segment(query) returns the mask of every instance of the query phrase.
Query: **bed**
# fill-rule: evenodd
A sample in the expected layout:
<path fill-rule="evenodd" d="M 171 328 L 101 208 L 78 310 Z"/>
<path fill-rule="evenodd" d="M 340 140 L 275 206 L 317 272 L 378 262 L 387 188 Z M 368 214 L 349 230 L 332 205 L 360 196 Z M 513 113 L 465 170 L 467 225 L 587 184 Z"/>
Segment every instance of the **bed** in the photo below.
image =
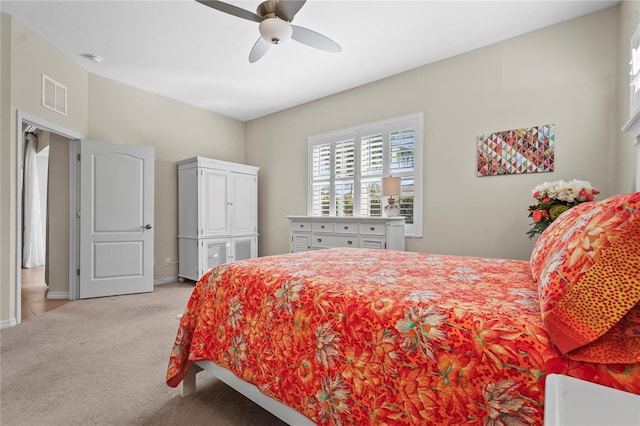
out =
<path fill-rule="evenodd" d="M 445 424 L 536 425 L 544 423 L 545 378 L 550 374 L 565 375 L 640 395 L 640 193 L 623 194 L 600 201 L 581 204 L 562 214 L 539 238 L 529 261 L 464 257 L 369 249 L 333 249 L 265 257 L 227 264 L 212 269 L 198 281 L 180 321 L 167 372 L 167 385 L 177 387 L 184 378 L 184 391 L 193 391 L 195 371 L 205 368 L 290 424 Z"/>

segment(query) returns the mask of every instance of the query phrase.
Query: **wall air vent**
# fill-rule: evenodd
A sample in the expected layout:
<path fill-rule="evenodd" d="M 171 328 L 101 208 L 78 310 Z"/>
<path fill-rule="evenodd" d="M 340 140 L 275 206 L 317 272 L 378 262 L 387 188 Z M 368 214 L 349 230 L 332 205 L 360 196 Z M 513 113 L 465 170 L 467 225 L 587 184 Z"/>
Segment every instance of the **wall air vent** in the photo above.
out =
<path fill-rule="evenodd" d="M 67 88 L 44 74 L 42 74 L 42 105 L 47 108 L 53 110 L 66 116 L 67 114 Z"/>

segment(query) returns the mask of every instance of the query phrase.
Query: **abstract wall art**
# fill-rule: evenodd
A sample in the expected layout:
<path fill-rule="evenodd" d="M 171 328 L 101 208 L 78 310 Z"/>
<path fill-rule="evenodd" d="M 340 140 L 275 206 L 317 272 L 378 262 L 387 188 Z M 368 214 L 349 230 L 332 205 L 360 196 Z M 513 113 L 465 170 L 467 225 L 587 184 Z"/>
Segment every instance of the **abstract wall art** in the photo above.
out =
<path fill-rule="evenodd" d="M 547 124 L 534 127 L 494 132 L 488 135 L 478 136 L 477 155 L 477 176 L 490 176 L 529 173 L 550 172 L 554 170 L 554 144 L 555 140 L 554 131 L 555 124 Z"/>

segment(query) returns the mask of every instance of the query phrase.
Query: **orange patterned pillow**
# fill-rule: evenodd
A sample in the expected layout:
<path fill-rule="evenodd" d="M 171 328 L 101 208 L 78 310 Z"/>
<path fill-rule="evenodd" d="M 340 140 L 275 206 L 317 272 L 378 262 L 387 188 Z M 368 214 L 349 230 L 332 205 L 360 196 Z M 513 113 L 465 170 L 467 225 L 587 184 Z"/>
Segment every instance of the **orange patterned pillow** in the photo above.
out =
<path fill-rule="evenodd" d="M 530 262 L 532 274 L 538 285 L 542 315 L 546 328 L 556 346 L 570 358 L 584 361 L 610 363 L 627 363 L 640 362 L 640 317 L 637 305 L 640 301 L 640 193 L 618 195 L 599 202 L 583 203 L 564 213 L 542 233 L 534 248 Z"/>

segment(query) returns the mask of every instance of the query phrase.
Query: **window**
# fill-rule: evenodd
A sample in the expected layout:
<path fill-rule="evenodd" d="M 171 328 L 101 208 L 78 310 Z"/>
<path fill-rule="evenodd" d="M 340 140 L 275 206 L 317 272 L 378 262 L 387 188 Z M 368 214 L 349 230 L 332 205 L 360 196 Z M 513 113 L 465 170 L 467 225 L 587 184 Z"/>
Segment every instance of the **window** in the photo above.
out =
<path fill-rule="evenodd" d="M 422 236 L 422 146 L 423 142 L 422 113 L 407 116 L 309 137 L 309 173 L 308 214 L 314 216 L 347 216 L 382 217 L 386 197 L 382 197 L 381 178 L 388 176 L 401 177 L 400 214 L 405 217 L 406 229 L 405 234 L 409 236 Z"/>

